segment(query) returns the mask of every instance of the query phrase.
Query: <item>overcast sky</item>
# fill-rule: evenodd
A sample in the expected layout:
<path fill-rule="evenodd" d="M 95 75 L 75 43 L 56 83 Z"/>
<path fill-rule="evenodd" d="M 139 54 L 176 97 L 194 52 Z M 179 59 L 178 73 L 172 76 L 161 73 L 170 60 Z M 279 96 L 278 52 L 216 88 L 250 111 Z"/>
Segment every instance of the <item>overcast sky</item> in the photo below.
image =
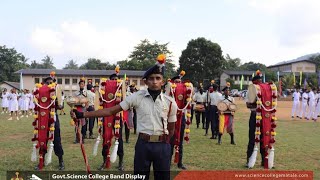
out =
<path fill-rule="evenodd" d="M 141 40 L 146 38 L 153 42 L 154 40 L 164 43 L 169 42 L 169 48 L 173 53 L 177 65 L 182 50 L 186 48 L 188 41 L 200 37 L 204 37 L 220 45 L 224 55 L 228 53 L 233 58 L 239 57 L 243 62 L 253 61 L 271 65 L 281 61 L 294 59 L 305 54 L 320 52 L 320 12 L 319 14 L 320 1 L 316 0 L 195 0 L 120 0 L 116 1 L 98 0 L 93 1 L 83 0 L 53 1 L 46 1 L 2 0 L 0 4 L 0 44 L 15 48 L 31 60 L 39 61 L 47 54 L 52 57 L 57 68 L 62 68 L 68 60 L 73 59 L 82 64 L 90 57 L 100 58 L 103 62 L 108 61 L 112 63 L 127 58 L 132 49 Z"/>

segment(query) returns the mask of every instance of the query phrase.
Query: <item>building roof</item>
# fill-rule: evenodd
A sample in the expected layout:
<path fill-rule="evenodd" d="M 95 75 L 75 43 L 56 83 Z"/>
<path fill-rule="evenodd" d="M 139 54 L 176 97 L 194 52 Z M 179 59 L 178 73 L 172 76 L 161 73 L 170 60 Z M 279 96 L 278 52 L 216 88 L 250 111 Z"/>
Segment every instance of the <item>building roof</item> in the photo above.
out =
<path fill-rule="evenodd" d="M 292 60 L 284 61 L 278 63 L 273 65 L 268 66 L 268 68 L 276 67 L 284 65 L 292 64 L 293 63 L 304 62 L 304 61 L 316 64 L 310 60 L 309 59 L 315 56 L 316 56 L 320 55 L 320 53 L 312 53 L 314 54 L 310 54 L 302 56 Z"/>
<path fill-rule="evenodd" d="M 67 76 L 65 75 L 76 76 L 108 76 L 116 72 L 113 70 L 82 70 L 62 69 L 58 69 L 54 70 L 50 69 L 22 69 L 14 73 L 18 74 L 22 73 L 24 75 L 49 75 L 51 71 L 55 71 L 55 72 L 57 76 L 62 75 Z M 127 70 L 120 70 L 119 76 L 120 75 L 121 76 L 125 74 L 130 77 L 131 76 L 138 77 L 142 77 L 145 72 L 146 71 Z"/>
<path fill-rule="evenodd" d="M 16 82 L 3 81 L 5 82 L 2 82 L 12 87 L 13 88 L 20 89 L 20 83 Z"/>
<path fill-rule="evenodd" d="M 234 71 L 230 70 L 227 70 L 223 71 L 223 72 L 229 75 L 252 75 L 254 73 L 255 75 L 256 71 L 253 71 L 239 70 Z M 261 71 L 262 74 L 265 73 Z"/>

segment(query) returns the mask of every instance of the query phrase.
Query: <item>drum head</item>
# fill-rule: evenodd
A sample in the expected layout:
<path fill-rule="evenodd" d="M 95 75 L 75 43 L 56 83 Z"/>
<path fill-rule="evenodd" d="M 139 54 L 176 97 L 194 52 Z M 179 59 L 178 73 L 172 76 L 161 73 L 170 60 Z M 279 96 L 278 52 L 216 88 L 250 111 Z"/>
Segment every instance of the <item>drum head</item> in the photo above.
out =
<path fill-rule="evenodd" d="M 223 102 L 219 102 L 217 105 L 217 109 L 220 111 L 224 111 L 228 110 L 228 108 L 227 104 Z"/>
<path fill-rule="evenodd" d="M 247 95 L 248 99 L 248 103 L 255 103 L 256 99 L 256 88 L 254 84 L 250 84 L 248 87 L 248 91 Z"/>
<path fill-rule="evenodd" d="M 236 104 L 232 104 L 234 103 L 230 104 L 229 105 L 229 110 L 232 111 L 236 111 L 237 109 L 237 108 Z"/>
<path fill-rule="evenodd" d="M 76 105 L 80 103 L 80 99 L 77 97 L 70 97 L 69 99 L 68 97 L 66 101 L 69 106 L 71 106 Z"/>
<path fill-rule="evenodd" d="M 196 104 L 195 109 L 196 111 L 203 112 L 205 111 L 205 108 L 203 104 Z"/>

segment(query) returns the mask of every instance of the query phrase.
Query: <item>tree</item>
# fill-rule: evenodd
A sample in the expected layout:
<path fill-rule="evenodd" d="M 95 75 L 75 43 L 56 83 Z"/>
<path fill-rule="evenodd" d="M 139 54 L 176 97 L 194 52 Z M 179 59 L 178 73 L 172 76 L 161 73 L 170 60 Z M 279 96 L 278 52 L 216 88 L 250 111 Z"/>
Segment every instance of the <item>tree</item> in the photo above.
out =
<path fill-rule="evenodd" d="M 106 70 L 106 69 L 110 70 L 115 68 L 115 65 L 112 65 L 108 62 L 104 63 L 99 59 L 93 58 L 89 58 L 87 62 L 79 67 L 81 68 L 79 69 L 83 69 L 98 70 Z"/>
<path fill-rule="evenodd" d="M 42 66 L 42 64 L 41 63 L 37 63 L 36 60 L 35 60 L 31 61 L 31 63 L 30 68 L 33 69 L 43 69 Z"/>
<path fill-rule="evenodd" d="M 256 63 L 251 61 L 247 63 L 245 63 L 242 65 L 240 67 L 241 70 L 255 71 L 258 70 L 262 71 L 266 71 L 267 69 L 266 65 L 260 63 Z"/>
<path fill-rule="evenodd" d="M 53 63 L 53 59 L 47 55 L 41 60 L 42 62 L 42 63 L 40 67 L 42 68 L 40 69 L 56 69 L 56 68 Z"/>
<path fill-rule="evenodd" d="M 320 69 L 320 55 L 315 55 L 317 56 L 313 56 L 308 59 L 310 60 L 315 63 L 316 63 L 317 68 L 316 69 L 316 70 Z"/>
<path fill-rule="evenodd" d="M 68 62 L 63 69 L 79 69 L 77 62 L 74 60 L 72 59 L 68 61 Z"/>
<path fill-rule="evenodd" d="M 13 73 L 21 69 L 28 68 L 29 66 L 27 63 L 28 58 L 24 58 L 26 57 L 20 53 L 19 53 L 13 48 L 8 48 L 5 46 L 0 46 L 0 82 L 7 81 L 19 81 L 19 75 Z"/>
<path fill-rule="evenodd" d="M 241 59 L 238 58 L 232 59 L 228 53 L 224 59 L 223 69 L 228 70 L 238 70 L 241 65 Z"/>
<path fill-rule="evenodd" d="M 122 69 L 131 70 L 146 70 L 152 66 L 156 63 L 156 59 L 159 54 L 165 54 L 167 58 L 165 66 L 166 68 L 165 74 L 165 78 L 171 77 L 176 75 L 176 71 L 174 70 L 175 66 L 171 58 L 172 57 L 172 53 L 167 47 L 169 43 L 167 43 L 161 44 L 156 41 L 154 43 L 150 43 L 148 39 L 144 39 L 137 45 L 129 56 L 129 59 L 117 62 L 120 66 Z"/>
<path fill-rule="evenodd" d="M 182 51 L 182 55 L 179 59 L 179 63 L 180 67 L 179 70 L 185 70 L 186 72 L 185 78 L 190 79 L 193 83 L 198 84 L 197 82 L 203 81 L 203 79 L 213 79 L 220 76 L 222 70 L 222 66 L 224 62 L 221 47 L 216 43 L 211 42 L 211 41 L 204 38 L 196 38 L 198 39 L 193 39 L 189 41 L 186 49 Z"/>

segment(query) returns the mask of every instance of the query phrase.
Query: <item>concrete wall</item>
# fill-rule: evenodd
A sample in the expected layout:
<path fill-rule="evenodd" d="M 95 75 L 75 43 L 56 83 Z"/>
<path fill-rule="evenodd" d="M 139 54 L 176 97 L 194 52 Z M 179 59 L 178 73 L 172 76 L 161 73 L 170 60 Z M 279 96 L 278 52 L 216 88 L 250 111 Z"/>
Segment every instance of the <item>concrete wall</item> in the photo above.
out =
<path fill-rule="evenodd" d="M 292 72 L 301 72 L 299 71 L 306 72 L 316 72 L 316 65 L 312 63 L 308 62 L 299 62 L 297 63 L 293 63 L 292 66 Z"/>

